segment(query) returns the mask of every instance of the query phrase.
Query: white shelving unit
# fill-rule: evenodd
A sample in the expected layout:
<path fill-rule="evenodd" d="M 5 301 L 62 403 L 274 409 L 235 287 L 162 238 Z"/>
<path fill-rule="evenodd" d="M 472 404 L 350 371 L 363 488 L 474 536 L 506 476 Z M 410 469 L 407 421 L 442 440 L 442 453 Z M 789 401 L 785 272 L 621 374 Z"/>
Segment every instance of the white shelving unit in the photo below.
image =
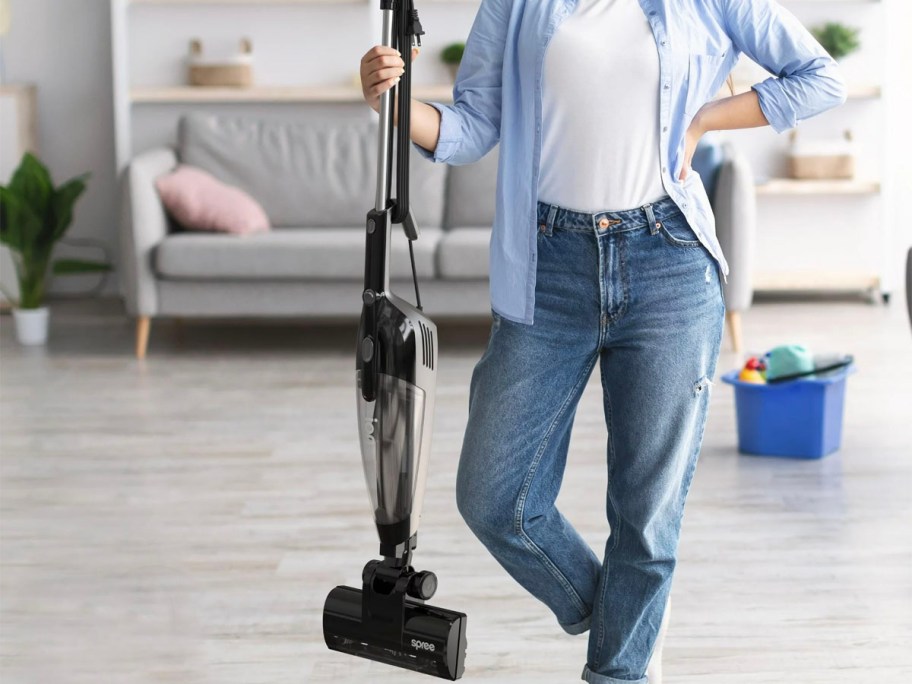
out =
<path fill-rule="evenodd" d="M 859 170 L 855 180 L 799 180 L 783 177 L 787 135 L 776 136 L 765 128 L 736 132 L 727 137 L 746 150 L 758 172 L 758 242 L 753 279 L 755 291 L 811 291 L 880 293 L 885 299 L 895 286 L 890 249 L 893 238 L 889 215 L 891 184 L 887 170 L 886 108 L 890 99 L 888 86 L 867 82 L 873 72 L 880 81 L 886 75 L 884 39 L 891 0 L 784 0 L 784 4 L 809 26 L 832 20 L 861 27 L 862 51 L 842 62 L 849 84 L 848 100 L 843 107 L 799 124 L 802 138 L 833 137 L 849 128 L 855 135 Z M 750 83 L 736 82 L 736 93 L 750 89 Z"/>

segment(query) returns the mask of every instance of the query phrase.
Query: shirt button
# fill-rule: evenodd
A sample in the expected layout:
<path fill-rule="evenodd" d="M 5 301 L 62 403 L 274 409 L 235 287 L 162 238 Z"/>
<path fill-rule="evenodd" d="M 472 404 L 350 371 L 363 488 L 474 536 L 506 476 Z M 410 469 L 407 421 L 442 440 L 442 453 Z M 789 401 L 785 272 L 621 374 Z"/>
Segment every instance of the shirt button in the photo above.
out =
<path fill-rule="evenodd" d="M 668 131 L 668 127 L 666 126 L 662 128 L 663 132 L 667 132 Z"/>
<path fill-rule="evenodd" d="M 663 167 L 662 170 L 662 172 L 663 174 L 667 172 L 667 167 Z"/>
<path fill-rule="evenodd" d="M 664 89 L 667 90 L 670 88 L 669 82 L 664 84 Z"/>

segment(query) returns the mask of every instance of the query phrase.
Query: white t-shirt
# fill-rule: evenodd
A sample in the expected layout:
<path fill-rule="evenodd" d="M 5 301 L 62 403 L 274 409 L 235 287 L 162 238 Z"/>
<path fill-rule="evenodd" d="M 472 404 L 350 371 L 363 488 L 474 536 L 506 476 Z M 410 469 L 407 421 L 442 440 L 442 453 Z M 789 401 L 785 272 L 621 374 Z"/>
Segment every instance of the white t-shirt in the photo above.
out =
<path fill-rule="evenodd" d="M 543 67 L 542 104 L 542 140 L 538 200 L 585 212 L 632 209 L 657 200 L 665 195 L 661 177 L 659 129 L 659 59 L 655 41 L 646 17 L 637 0 L 579 0 L 574 12 L 562 21 L 546 48 Z"/>

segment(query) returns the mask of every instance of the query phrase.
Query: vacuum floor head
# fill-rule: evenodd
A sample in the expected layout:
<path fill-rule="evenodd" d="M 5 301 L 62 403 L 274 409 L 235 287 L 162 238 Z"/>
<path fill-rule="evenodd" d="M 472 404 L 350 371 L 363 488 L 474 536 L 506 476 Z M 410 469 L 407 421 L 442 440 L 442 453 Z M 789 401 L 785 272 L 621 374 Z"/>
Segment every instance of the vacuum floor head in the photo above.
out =
<path fill-rule="evenodd" d="M 454 681 L 461 677 L 464 671 L 466 644 L 466 614 L 431 606 L 408 598 L 403 598 L 401 629 L 397 620 L 385 620 L 371 614 L 366 614 L 363 590 L 338 585 L 327 597 L 324 608 L 323 619 L 324 636 L 327 646 L 331 649 Z"/>

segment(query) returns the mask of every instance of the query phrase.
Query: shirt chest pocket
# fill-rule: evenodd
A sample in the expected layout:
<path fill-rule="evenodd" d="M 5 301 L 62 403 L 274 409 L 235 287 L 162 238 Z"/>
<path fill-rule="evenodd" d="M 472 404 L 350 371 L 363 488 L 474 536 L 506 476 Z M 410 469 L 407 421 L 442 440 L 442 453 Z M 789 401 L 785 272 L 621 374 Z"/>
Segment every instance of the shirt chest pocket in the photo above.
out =
<path fill-rule="evenodd" d="M 724 53 L 720 54 L 692 53 L 687 57 L 685 112 L 688 122 L 701 107 L 714 96 L 728 75 L 726 68 L 728 56 Z"/>

